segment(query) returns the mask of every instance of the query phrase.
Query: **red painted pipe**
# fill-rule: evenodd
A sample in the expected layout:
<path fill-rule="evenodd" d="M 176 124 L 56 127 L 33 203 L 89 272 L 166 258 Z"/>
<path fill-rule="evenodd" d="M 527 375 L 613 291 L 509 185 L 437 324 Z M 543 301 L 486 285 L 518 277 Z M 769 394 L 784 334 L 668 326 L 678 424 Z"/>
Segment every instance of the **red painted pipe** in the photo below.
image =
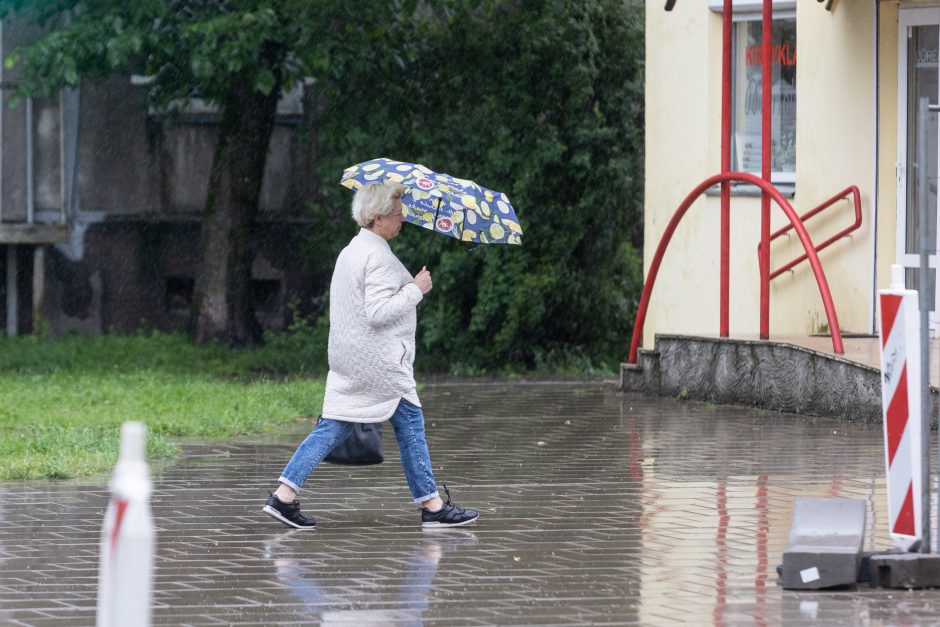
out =
<path fill-rule="evenodd" d="M 768 195 L 784 211 L 797 234 L 806 252 L 820 291 L 829 326 L 833 344 L 833 349 L 836 354 L 845 354 L 839 324 L 826 278 L 817 254 L 809 237 L 798 215 L 789 203 L 772 184 L 750 173 L 738 172 L 730 172 L 715 175 L 705 180 L 690 192 L 680 205 L 667 226 L 660 241 L 648 272 L 637 313 L 627 363 L 635 364 L 637 360 L 637 351 L 640 343 L 651 294 L 663 257 L 676 228 L 694 201 L 710 187 L 723 182 L 739 181 L 755 185 Z"/>
<path fill-rule="evenodd" d="M 732 28 L 733 6 L 732 0 L 724 0 L 723 13 L 722 92 L 721 153 L 721 173 L 725 174 L 731 171 L 731 113 L 732 81 L 731 77 L 732 67 Z M 721 183 L 720 228 L 720 294 L 719 333 L 721 337 L 729 337 L 729 311 L 730 223 L 730 188 L 728 180 Z"/>
<path fill-rule="evenodd" d="M 762 33 L 762 179 L 769 184 L 771 180 L 771 104 L 772 82 L 772 0 L 763 0 Z M 769 286 L 770 280 L 769 247 L 770 225 L 770 198 L 765 190 L 761 197 L 761 238 L 762 254 L 759 259 L 760 281 L 760 298 L 759 337 L 765 340 L 769 338 L 769 308 L 770 294 Z"/>
<path fill-rule="evenodd" d="M 862 221 L 860 191 L 857 186 L 852 185 L 834 195 L 813 209 L 800 216 L 801 221 L 805 222 L 810 218 L 820 213 L 840 200 L 846 198 L 850 193 L 853 197 L 856 226 L 860 226 Z M 778 238 L 793 228 L 791 224 L 779 229 L 771 234 L 771 241 Z"/>
<path fill-rule="evenodd" d="M 715 571 L 715 601 L 713 609 L 712 624 L 721 625 L 725 624 L 728 592 L 729 551 L 728 544 L 728 531 L 730 524 L 730 515 L 728 505 L 727 485 L 728 481 L 727 477 L 722 476 L 717 479 L 716 502 L 716 510 L 718 517 L 716 530 L 714 563 Z"/>
<path fill-rule="evenodd" d="M 800 220 L 804 223 L 810 218 L 816 215 L 850 194 L 853 196 L 854 212 L 855 218 L 852 224 L 814 247 L 817 253 L 852 232 L 860 228 L 862 224 L 862 216 L 860 196 L 860 192 L 857 186 L 850 186 L 812 210 L 800 216 Z M 775 270 L 770 273 L 770 280 L 774 279 L 808 258 L 804 254 Z M 793 228 L 792 224 L 776 230 L 770 237 L 771 242 L 784 234 Z M 760 246 L 758 246 L 758 256 L 760 256 Z"/>

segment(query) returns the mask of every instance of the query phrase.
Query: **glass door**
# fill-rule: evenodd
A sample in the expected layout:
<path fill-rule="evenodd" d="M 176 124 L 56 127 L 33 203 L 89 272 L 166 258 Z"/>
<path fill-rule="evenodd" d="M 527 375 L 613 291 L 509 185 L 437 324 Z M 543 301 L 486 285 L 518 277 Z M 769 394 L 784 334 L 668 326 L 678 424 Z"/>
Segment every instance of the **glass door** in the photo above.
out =
<path fill-rule="evenodd" d="M 938 192 L 938 117 L 936 112 L 926 111 L 926 105 L 940 104 L 940 73 L 938 69 L 940 50 L 940 8 L 907 9 L 901 11 L 899 32 L 898 177 L 897 262 L 905 268 L 906 288 L 919 289 L 920 241 L 922 229 L 926 229 L 929 266 L 928 297 L 933 306 L 929 316 L 931 333 L 936 338 L 938 328 L 937 273 Z M 921 208 L 925 204 L 927 213 L 925 224 L 921 224 Z"/>

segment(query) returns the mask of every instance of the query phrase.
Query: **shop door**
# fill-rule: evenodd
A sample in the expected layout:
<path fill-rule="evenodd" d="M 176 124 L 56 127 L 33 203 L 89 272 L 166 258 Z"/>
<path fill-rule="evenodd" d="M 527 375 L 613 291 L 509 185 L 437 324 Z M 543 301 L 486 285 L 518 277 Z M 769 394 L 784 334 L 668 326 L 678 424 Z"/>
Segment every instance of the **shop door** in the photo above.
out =
<path fill-rule="evenodd" d="M 929 316 L 931 333 L 936 338 L 938 326 L 937 273 L 938 192 L 938 117 L 936 112 L 921 113 L 923 106 L 940 104 L 940 74 L 938 70 L 938 56 L 940 52 L 940 8 L 901 10 L 898 54 L 899 66 L 898 149 L 897 168 L 898 176 L 897 263 L 904 267 L 906 288 L 915 289 L 919 287 L 920 245 L 922 229 L 926 229 L 929 266 L 928 283 L 928 297 L 933 306 Z M 920 217 L 922 206 L 926 206 L 927 219 L 922 226 Z"/>

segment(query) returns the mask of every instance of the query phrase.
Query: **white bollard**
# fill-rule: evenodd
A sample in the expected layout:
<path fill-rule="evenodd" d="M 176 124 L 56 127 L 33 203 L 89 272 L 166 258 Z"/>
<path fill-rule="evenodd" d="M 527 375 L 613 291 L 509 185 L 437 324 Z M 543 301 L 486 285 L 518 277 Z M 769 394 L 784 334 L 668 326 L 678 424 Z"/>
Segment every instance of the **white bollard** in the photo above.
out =
<path fill-rule="evenodd" d="M 109 485 L 112 495 L 107 511 L 101 535 L 97 613 L 97 627 L 150 626 L 151 608 L 155 535 L 149 501 L 152 487 L 144 452 L 145 448 L 146 428 L 141 422 L 126 422 L 122 425 L 120 457 Z"/>
<path fill-rule="evenodd" d="M 920 321 L 917 291 L 904 289 L 903 268 L 896 265 L 892 267 L 891 287 L 886 290 L 879 290 L 878 302 L 880 323 L 881 371 L 888 506 L 889 533 L 896 544 L 904 551 L 915 549 L 923 538 L 921 422 L 922 418 L 921 399 Z"/>

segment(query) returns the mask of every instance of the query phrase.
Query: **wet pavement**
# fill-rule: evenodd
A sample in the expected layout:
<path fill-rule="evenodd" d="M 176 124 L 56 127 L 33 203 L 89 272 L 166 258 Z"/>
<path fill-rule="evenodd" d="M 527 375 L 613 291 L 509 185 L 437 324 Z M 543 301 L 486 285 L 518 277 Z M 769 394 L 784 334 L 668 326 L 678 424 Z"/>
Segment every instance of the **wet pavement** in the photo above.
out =
<path fill-rule="evenodd" d="M 183 459 L 156 476 L 153 509 L 158 531 L 153 620 L 158 625 L 439 625 L 882 624 L 937 624 L 940 620 L 940 591 L 871 590 L 865 586 L 840 591 L 794 592 L 779 589 L 775 570 L 785 546 L 796 496 L 841 496 L 867 500 L 869 529 L 866 550 L 890 548 L 885 528 L 882 435 L 876 427 L 777 413 L 623 395 L 603 384 L 500 383 L 434 383 L 422 391 L 435 476 L 449 485 L 456 503 L 481 509 L 480 521 L 465 528 L 423 532 L 400 470 L 392 434 L 386 433 L 386 464 L 356 469 L 326 464 L 313 473 L 300 497 L 304 510 L 319 520 L 317 531 L 291 531 L 261 513 L 264 498 L 308 426 L 300 424 L 277 435 L 185 447 Z M 0 625 L 93 625 L 99 528 L 109 496 L 102 479 L 77 483 L 0 483 Z"/>

